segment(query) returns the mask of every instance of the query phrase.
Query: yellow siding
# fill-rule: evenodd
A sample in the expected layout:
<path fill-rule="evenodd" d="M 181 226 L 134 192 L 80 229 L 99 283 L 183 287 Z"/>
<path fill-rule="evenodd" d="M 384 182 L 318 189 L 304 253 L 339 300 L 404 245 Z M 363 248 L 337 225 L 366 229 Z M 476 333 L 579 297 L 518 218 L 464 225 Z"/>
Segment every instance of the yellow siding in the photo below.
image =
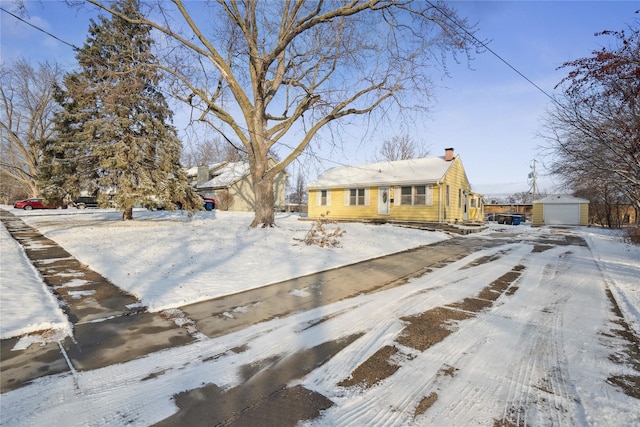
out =
<path fill-rule="evenodd" d="M 308 204 L 308 217 L 313 218 L 317 218 L 324 213 L 328 218 L 343 219 L 363 219 L 377 216 L 377 187 L 373 187 L 369 193 L 369 205 L 361 206 L 345 206 L 345 189 L 333 189 L 329 190 L 330 196 L 330 206 L 317 206 L 317 194 L 319 190 L 310 190 Z M 325 214 L 329 211 L 328 215 Z"/>
<path fill-rule="evenodd" d="M 378 186 L 368 187 L 369 195 L 369 204 L 365 206 L 345 206 L 345 189 L 329 189 L 330 199 L 330 206 L 318 206 L 317 199 L 319 190 L 309 190 L 308 207 L 308 218 L 318 218 L 324 214 L 329 218 L 338 219 L 354 219 L 358 220 L 371 219 L 382 219 L 433 222 L 446 222 L 463 221 L 464 207 L 459 205 L 459 189 L 468 194 L 467 205 L 469 207 L 471 188 L 460 160 L 456 157 L 446 173 L 442 185 L 432 185 L 432 204 L 428 206 L 421 206 L 395 205 L 394 200 L 401 195 L 396 193 L 396 186 L 390 185 L 390 215 L 384 215 L 378 214 Z M 481 206 L 472 210 L 467 207 L 467 220 L 483 220 L 483 211 Z M 445 187 L 447 183 L 450 187 L 450 206 L 445 208 Z M 474 195 L 480 204 L 480 199 L 479 195 Z M 446 219 L 444 216 L 446 210 Z"/>
<path fill-rule="evenodd" d="M 430 206 L 418 205 L 399 205 L 397 206 L 391 203 L 391 213 L 388 217 L 398 220 L 414 221 L 435 222 L 439 221 L 438 209 L 440 198 L 440 194 L 439 186 L 433 184 L 432 191 L 432 203 Z M 391 198 L 395 201 L 396 197 L 400 197 L 400 194 L 395 195 L 395 188 L 392 188 Z"/>
<path fill-rule="evenodd" d="M 544 216 L 543 203 L 534 203 L 532 209 L 533 209 L 532 216 L 532 226 L 540 226 L 544 225 Z"/>
<path fill-rule="evenodd" d="M 468 194 L 471 192 L 471 188 L 462 165 L 459 157 L 456 157 L 448 171 L 443 181 L 443 197 L 444 199 L 442 217 L 443 222 L 448 222 L 463 221 L 464 214 L 462 205 L 464 200 L 460 201 L 459 193 L 459 189 Z M 449 185 L 450 189 L 450 197 L 449 206 L 446 206 L 446 185 Z M 469 212 L 468 217 L 471 216 Z"/>
<path fill-rule="evenodd" d="M 585 226 L 589 225 L 589 204 L 580 204 L 580 225 Z"/>

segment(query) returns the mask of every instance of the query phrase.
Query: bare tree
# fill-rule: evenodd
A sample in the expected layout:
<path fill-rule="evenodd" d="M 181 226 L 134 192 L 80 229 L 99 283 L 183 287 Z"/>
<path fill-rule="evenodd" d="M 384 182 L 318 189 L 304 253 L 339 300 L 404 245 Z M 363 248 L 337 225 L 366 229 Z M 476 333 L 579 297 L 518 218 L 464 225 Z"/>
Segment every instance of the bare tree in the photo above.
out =
<path fill-rule="evenodd" d="M 3 192 L 9 189 L 35 197 L 41 195 L 36 180 L 39 166 L 42 160 L 42 144 L 54 135 L 54 114 L 59 108 L 54 99 L 54 86 L 62 75 L 62 71 L 58 65 L 46 62 L 34 65 L 23 58 L 7 65 L 2 65 L 0 69 L 0 107 L 0 168 L 3 185 Z"/>
<path fill-rule="evenodd" d="M 293 190 L 289 195 L 289 199 L 290 203 L 295 204 L 301 204 L 305 202 L 306 193 L 305 188 L 304 178 L 302 174 L 298 172 Z"/>
<path fill-rule="evenodd" d="M 220 138 L 205 139 L 207 140 L 193 142 L 190 146 L 183 149 L 182 162 L 185 167 L 190 167 L 210 164 L 223 161 L 235 162 L 244 160 L 247 157 L 242 152 L 232 145 L 222 141 Z"/>
<path fill-rule="evenodd" d="M 571 70 L 561 84 L 566 84 L 563 96 L 558 98 L 554 108 L 548 115 L 545 136 L 548 142 L 548 154 L 551 159 L 549 170 L 563 179 L 565 187 L 574 190 L 602 191 L 600 199 L 611 200 L 611 195 L 622 196 L 638 210 L 640 205 L 640 23 L 636 18 L 635 24 L 622 31 L 604 31 L 598 35 L 614 36 L 615 46 L 594 51 L 592 56 L 566 63 L 562 66 Z"/>
<path fill-rule="evenodd" d="M 408 133 L 401 136 L 395 136 L 390 140 L 385 140 L 381 146 L 379 152 L 380 160 L 389 160 L 387 161 L 404 160 L 429 156 L 429 149 L 422 144 L 418 144 Z"/>
<path fill-rule="evenodd" d="M 121 17 L 135 23 L 150 25 L 161 33 L 172 52 L 182 50 L 181 62 L 164 64 L 162 68 L 175 79 L 173 85 L 174 94 L 194 108 L 194 120 L 204 121 L 222 134 L 233 134 L 247 152 L 255 196 L 255 216 L 251 226 L 274 226 L 274 177 L 302 153 L 323 128 L 336 121 L 345 124 L 350 118 L 380 114 L 411 108 L 424 108 L 425 100 L 432 96 L 429 75 L 450 54 L 468 55 L 475 41 L 470 35 L 473 29 L 443 2 L 425 2 L 421 0 L 282 1 L 224 0 L 207 3 L 210 12 L 202 14 L 203 3 L 175 0 L 150 3 L 144 18 Z M 275 166 L 269 167 L 269 152 L 276 148 L 286 152 Z M 88 0 L 109 13 L 120 15 L 106 1 Z"/>

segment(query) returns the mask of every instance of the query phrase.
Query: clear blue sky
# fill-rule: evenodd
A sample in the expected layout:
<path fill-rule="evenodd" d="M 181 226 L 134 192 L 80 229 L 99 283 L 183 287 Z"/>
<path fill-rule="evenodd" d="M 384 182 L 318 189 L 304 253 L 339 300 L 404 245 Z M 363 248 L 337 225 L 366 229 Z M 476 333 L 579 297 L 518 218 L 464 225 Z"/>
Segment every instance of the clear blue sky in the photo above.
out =
<path fill-rule="evenodd" d="M 541 124 L 550 102 L 546 96 L 488 51 L 474 58 L 470 70 L 465 63 L 449 63 L 450 78 L 433 77 L 437 86 L 431 115 L 409 132 L 414 139 L 430 147 L 431 155 L 442 155 L 445 147 L 453 147 L 461 156 L 474 190 L 489 195 L 504 195 L 529 189 L 527 178 L 533 159 L 538 159 L 539 183 L 543 190 L 553 191 L 553 182 L 546 176 L 539 147 L 544 142 L 536 136 L 542 129 Z M 639 1 L 453 1 L 453 5 L 461 15 L 478 24 L 477 38 L 490 40 L 489 47 L 549 94 L 556 94 L 554 87 L 567 72 L 555 70 L 564 62 L 587 56 L 611 40 L 606 37 L 594 37 L 594 33 L 607 29 L 620 30 L 639 16 L 633 13 L 640 8 Z M 3 62 L 22 56 L 33 61 L 49 60 L 58 62 L 72 69 L 75 65 L 73 50 L 68 46 L 0 11 L 0 57 Z M 69 43 L 81 46 L 86 39 L 91 8 L 87 5 L 84 10 L 70 9 L 61 1 L 39 0 L 27 2 L 29 14 L 27 20 Z M 345 152 L 323 152 L 324 156 L 338 163 L 363 164 L 374 160 L 376 148 L 386 139 L 394 135 L 381 133 L 373 144 L 355 143 L 347 146 Z M 336 164 L 328 161 L 309 169 L 307 179 L 314 179 L 317 173 Z M 0 0 L 0 5 L 11 12 L 15 4 L 9 0 Z"/>

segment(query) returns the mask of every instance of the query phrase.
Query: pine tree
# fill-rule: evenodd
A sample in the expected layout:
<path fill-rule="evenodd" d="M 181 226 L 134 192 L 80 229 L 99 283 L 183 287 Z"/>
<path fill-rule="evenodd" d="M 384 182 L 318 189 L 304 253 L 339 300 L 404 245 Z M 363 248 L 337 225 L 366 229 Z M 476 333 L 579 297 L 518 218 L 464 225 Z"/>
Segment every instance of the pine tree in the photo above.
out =
<path fill-rule="evenodd" d="M 91 21 L 87 41 L 76 55 L 81 70 L 64 76 L 64 88 L 58 88 L 56 98 L 64 110 L 56 116 L 57 138 L 46 142 L 43 150 L 49 161 L 40 174 L 43 191 L 49 198 L 58 199 L 64 194 L 77 195 L 81 190 L 99 194 L 99 201 L 102 206 L 111 205 L 123 211 L 123 220 L 131 219 L 134 204 L 152 208 L 162 206 L 172 210 L 177 202 L 186 203 L 189 207 L 198 206 L 199 198 L 188 184 L 185 173 L 180 165 L 181 143 L 171 122 L 173 114 L 159 88 L 161 77 L 152 49 L 151 27 L 128 22 L 114 15 L 111 20 L 101 17 L 98 23 Z M 137 0 L 121 0 L 113 7 L 125 16 L 135 19 L 140 16 Z"/>

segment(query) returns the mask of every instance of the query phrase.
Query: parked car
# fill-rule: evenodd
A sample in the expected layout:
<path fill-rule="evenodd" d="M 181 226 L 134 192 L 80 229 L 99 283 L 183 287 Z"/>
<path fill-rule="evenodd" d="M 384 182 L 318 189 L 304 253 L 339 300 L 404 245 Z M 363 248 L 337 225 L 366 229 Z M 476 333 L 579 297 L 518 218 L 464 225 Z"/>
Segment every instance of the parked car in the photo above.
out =
<path fill-rule="evenodd" d="M 55 209 L 59 208 L 66 209 L 67 205 L 65 204 L 58 206 L 51 204 L 45 204 L 43 198 L 33 198 L 25 200 L 17 201 L 14 204 L 14 208 L 19 209 L 29 210 L 36 209 Z"/>
<path fill-rule="evenodd" d="M 74 199 L 73 205 L 78 209 L 92 208 L 96 208 L 98 207 L 98 203 L 96 198 L 92 197 L 78 197 L 75 201 Z"/>
<path fill-rule="evenodd" d="M 199 196 L 203 199 L 205 210 L 210 211 L 216 209 L 217 205 L 217 203 L 215 199 L 211 197 L 206 197 L 202 195 Z"/>

